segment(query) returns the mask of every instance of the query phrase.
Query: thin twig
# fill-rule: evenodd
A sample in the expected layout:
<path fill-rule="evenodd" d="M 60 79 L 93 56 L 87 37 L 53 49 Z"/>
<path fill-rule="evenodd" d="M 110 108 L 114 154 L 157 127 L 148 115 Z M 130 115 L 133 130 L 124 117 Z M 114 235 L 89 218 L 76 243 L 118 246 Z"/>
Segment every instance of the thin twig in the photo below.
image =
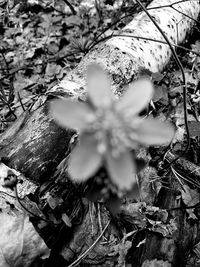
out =
<path fill-rule="evenodd" d="M 90 251 L 90 250 L 94 249 L 93 248 L 101 238 L 108 227 L 110 223 L 110 221 L 108 221 L 108 222 L 97 239 L 95 241 L 87 250 L 78 257 L 79 258 L 74 261 L 74 262 L 67 266 L 68 267 L 73 267 L 77 265 L 77 263 L 78 265 L 80 261 L 85 258 Z"/>
<path fill-rule="evenodd" d="M 147 10 L 140 1 L 141 0 L 135 0 L 142 9 L 153 23 L 159 31 L 169 46 L 173 56 L 176 62 L 180 69 L 182 75 L 183 83 L 183 99 L 184 113 L 184 117 L 185 125 L 187 136 L 187 143 L 185 148 L 182 153 L 178 156 L 171 162 L 169 164 L 168 168 L 187 152 L 190 146 L 190 135 L 188 123 L 187 102 L 187 87 L 186 80 L 185 76 L 184 69 L 181 62 L 178 57 L 172 45 L 165 34 L 156 21 L 155 21 Z"/>
<path fill-rule="evenodd" d="M 59 223 L 55 223 L 38 215 L 35 214 L 29 210 L 25 206 L 22 202 L 22 199 L 20 199 L 18 193 L 17 187 L 16 185 L 14 189 L 15 191 L 15 195 L 18 202 L 24 210 L 34 217 L 39 219 L 40 220 L 44 221 L 50 224 L 57 225 L 59 225 Z"/>
<path fill-rule="evenodd" d="M 1 95 L 0 97 L 1 101 L 8 106 L 8 107 L 10 111 L 13 115 L 15 118 L 16 120 L 17 118 L 17 116 L 16 115 L 10 106 L 10 105 L 4 98 L 3 99 Z"/>
<path fill-rule="evenodd" d="M 19 101 L 21 106 L 23 110 L 23 111 L 27 111 L 26 110 L 21 99 L 20 93 L 18 91 L 17 95 L 18 94 Z"/>
<path fill-rule="evenodd" d="M 171 169 L 176 178 L 178 178 L 178 180 L 181 179 L 193 185 L 194 186 L 196 186 L 199 190 L 200 188 L 200 184 L 194 180 L 191 179 L 184 176 L 177 172 L 175 168 L 171 166 Z M 183 186 L 181 182 L 179 181 L 182 186 Z"/>
<path fill-rule="evenodd" d="M 69 1 L 65 0 L 62 1 L 65 2 L 65 3 L 70 9 L 73 15 L 76 15 L 78 13 L 76 11 Z"/>
<path fill-rule="evenodd" d="M 172 6 L 172 9 L 186 17 L 198 24 L 200 24 L 200 22 L 199 22 L 188 15 L 184 13 Z"/>
<path fill-rule="evenodd" d="M 160 40 L 153 39 L 149 37 L 145 37 L 129 34 L 112 34 L 110 35 L 105 37 L 98 41 L 89 48 L 90 49 L 91 49 L 95 46 L 101 42 L 108 40 L 114 37 L 126 37 L 144 40 L 155 42 L 168 45 L 168 43 L 164 41 Z M 171 43 L 171 45 L 177 48 L 179 48 L 186 51 L 191 52 L 198 56 L 199 57 L 200 57 L 200 53 L 199 53 L 195 51 L 184 47 L 180 45 L 178 45 Z"/>
<path fill-rule="evenodd" d="M 126 15 L 125 15 L 120 18 L 116 21 L 107 27 L 100 33 L 97 35 L 90 45 L 89 49 L 88 47 L 88 53 L 95 44 L 96 46 L 96 43 L 98 40 L 103 34 L 114 26 L 125 18 L 129 17 L 129 16 L 133 17 L 133 14 L 128 14 Z"/>
<path fill-rule="evenodd" d="M 3 52 L 1 52 L 1 54 L 5 63 L 6 67 L 6 71 L 8 75 L 9 75 L 9 81 L 10 82 L 9 87 L 9 94 L 8 101 L 7 101 L 9 104 L 13 101 L 14 97 L 14 88 L 12 76 L 10 76 L 9 65 Z"/>
<path fill-rule="evenodd" d="M 185 2 L 187 3 L 189 1 L 191 2 L 191 0 L 185 1 L 183 0 L 182 1 L 178 1 L 174 3 L 166 5 L 153 7 L 146 8 L 149 12 L 149 10 L 153 10 L 163 8 L 171 8 L 177 12 L 190 19 L 195 22 L 195 23 L 200 25 L 200 22 L 197 20 L 196 20 L 190 16 L 184 13 L 178 9 L 173 6 L 176 5 L 180 3 L 185 3 Z M 193 0 L 196 1 L 200 1 L 198 0 Z"/>
<path fill-rule="evenodd" d="M 198 2 L 199 0 L 181 0 L 174 3 L 165 5 L 163 5 L 152 7 L 147 7 L 146 9 L 148 10 L 157 9 L 171 7 L 178 4 L 183 3 L 185 3 L 193 1 L 195 2 L 196 1 Z"/>

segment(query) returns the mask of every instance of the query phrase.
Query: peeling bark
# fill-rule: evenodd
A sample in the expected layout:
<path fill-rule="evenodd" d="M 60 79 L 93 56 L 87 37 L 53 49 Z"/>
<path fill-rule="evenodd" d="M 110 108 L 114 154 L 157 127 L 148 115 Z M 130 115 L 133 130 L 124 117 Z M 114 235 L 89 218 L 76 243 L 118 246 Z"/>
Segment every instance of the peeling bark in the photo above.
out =
<path fill-rule="evenodd" d="M 71 130 L 65 130 L 58 127 L 48 115 L 48 103 L 46 103 L 36 110 L 30 113 L 22 114 L 18 120 L 4 133 L 0 137 L 1 157 L 6 158 L 9 162 L 9 166 L 18 170 L 33 181 L 37 183 L 41 183 L 49 179 L 49 178 L 56 169 L 61 160 L 66 156 L 69 151 L 69 142 L 74 132 Z"/>

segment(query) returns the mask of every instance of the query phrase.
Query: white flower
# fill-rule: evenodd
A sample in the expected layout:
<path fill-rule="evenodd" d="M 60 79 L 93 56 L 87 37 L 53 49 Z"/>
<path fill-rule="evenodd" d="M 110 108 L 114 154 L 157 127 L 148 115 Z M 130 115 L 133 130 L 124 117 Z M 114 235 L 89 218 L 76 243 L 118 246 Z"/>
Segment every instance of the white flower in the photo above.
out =
<path fill-rule="evenodd" d="M 105 72 L 97 64 L 91 64 L 88 69 L 87 86 L 88 98 L 88 102 L 77 102 L 69 100 L 54 100 L 51 104 L 51 113 L 58 124 L 66 128 L 72 128 L 77 130 L 79 134 L 80 142 L 71 153 L 69 164 L 69 172 L 73 179 L 77 181 L 85 181 L 94 175 L 101 166 L 105 165 L 108 171 L 110 180 L 121 190 L 130 190 L 136 181 L 134 175 L 137 171 L 136 163 L 129 150 L 134 149 L 141 145 L 158 145 L 170 142 L 174 135 L 174 128 L 169 122 L 162 122 L 157 119 L 148 118 L 146 119 L 139 117 L 138 113 L 148 104 L 152 97 L 153 93 L 153 86 L 149 79 L 144 78 L 130 84 L 128 89 L 120 100 L 116 101 L 113 96 L 110 87 L 110 82 Z"/>

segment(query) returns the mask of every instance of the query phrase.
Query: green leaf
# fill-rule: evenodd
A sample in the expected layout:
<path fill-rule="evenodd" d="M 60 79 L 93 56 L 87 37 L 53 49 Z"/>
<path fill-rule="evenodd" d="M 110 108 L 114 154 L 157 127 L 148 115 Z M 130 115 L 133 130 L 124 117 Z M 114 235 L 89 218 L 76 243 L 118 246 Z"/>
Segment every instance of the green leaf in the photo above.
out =
<path fill-rule="evenodd" d="M 69 173 L 72 178 L 76 181 L 78 181 L 82 182 L 87 180 L 92 176 L 92 174 L 93 176 L 100 166 L 102 161 L 102 157 L 97 151 L 97 141 L 95 140 L 93 135 L 87 134 L 82 134 L 80 137 L 80 145 L 77 145 L 73 151 L 72 151 L 69 164 Z"/>
<path fill-rule="evenodd" d="M 73 102 L 69 100 L 55 100 L 50 103 L 50 114 L 59 125 L 66 128 L 70 128 L 80 130 L 87 128 L 88 123 L 94 120 L 95 116 L 91 109 L 85 103 L 79 102 Z"/>
<path fill-rule="evenodd" d="M 123 111 L 124 114 L 128 116 L 130 115 L 134 115 L 138 113 L 148 104 L 152 97 L 153 93 L 153 86 L 150 80 L 143 78 L 130 84 L 129 87 L 122 98 L 117 104 L 117 108 L 119 111 Z"/>
<path fill-rule="evenodd" d="M 136 183 L 135 175 L 136 171 L 136 167 L 132 157 L 131 158 L 131 154 L 127 151 L 123 153 L 122 153 L 117 157 L 113 157 L 110 151 L 109 153 L 109 150 L 105 156 L 106 158 L 107 167 L 110 178 L 115 185 L 121 190 L 130 190 L 132 187 L 134 183 Z"/>
<path fill-rule="evenodd" d="M 88 66 L 87 75 L 87 83 L 88 95 L 95 107 L 108 107 L 111 105 L 113 97 L 112 94 L 110 86 L 110 81 L 107 75 L 103 69 L 98 65 L 94 63 Z"/>
<path fill-rule="evenodd" d="M 162 122 L 156 119 L 154 119 L 148 118 L 141 123 L 136 130 L 135 130 L 137 134 L 139 139 L 139 143 L 146 145 L 157 145 L 169 143 L 172 139 L 175 133 L 175 130 L 171 123 L 166 122 Z"/>

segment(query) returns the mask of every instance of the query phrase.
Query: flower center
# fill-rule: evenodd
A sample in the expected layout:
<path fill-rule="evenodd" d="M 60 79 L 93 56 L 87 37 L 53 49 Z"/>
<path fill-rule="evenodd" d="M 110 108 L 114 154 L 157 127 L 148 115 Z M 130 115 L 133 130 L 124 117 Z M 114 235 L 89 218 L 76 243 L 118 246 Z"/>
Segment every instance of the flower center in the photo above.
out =
<path fill-rule="evenodd" d="M 136 148 L 137 144 L 136 140 L 138 140 L 137 134 L 134 130 L 138 124 L 138 117 L 132 118 L 130 124 L 130 120 L 123 114 L 121 115 L 113 106 L 106 109 L 98 109 L 96 112 L 96 119 L 89 127 L 92 132 L 94 132 L 98 144 L 97 148 L 99 153 L 105 154 L 108 149 L 111 149 L 111 154 L 112 152 L 113 157 L 116 157 L 123 152 L 124 152 L 129 148 Z M 131 126 L 135 120 L 135 127 L 131 127 Z"/>

